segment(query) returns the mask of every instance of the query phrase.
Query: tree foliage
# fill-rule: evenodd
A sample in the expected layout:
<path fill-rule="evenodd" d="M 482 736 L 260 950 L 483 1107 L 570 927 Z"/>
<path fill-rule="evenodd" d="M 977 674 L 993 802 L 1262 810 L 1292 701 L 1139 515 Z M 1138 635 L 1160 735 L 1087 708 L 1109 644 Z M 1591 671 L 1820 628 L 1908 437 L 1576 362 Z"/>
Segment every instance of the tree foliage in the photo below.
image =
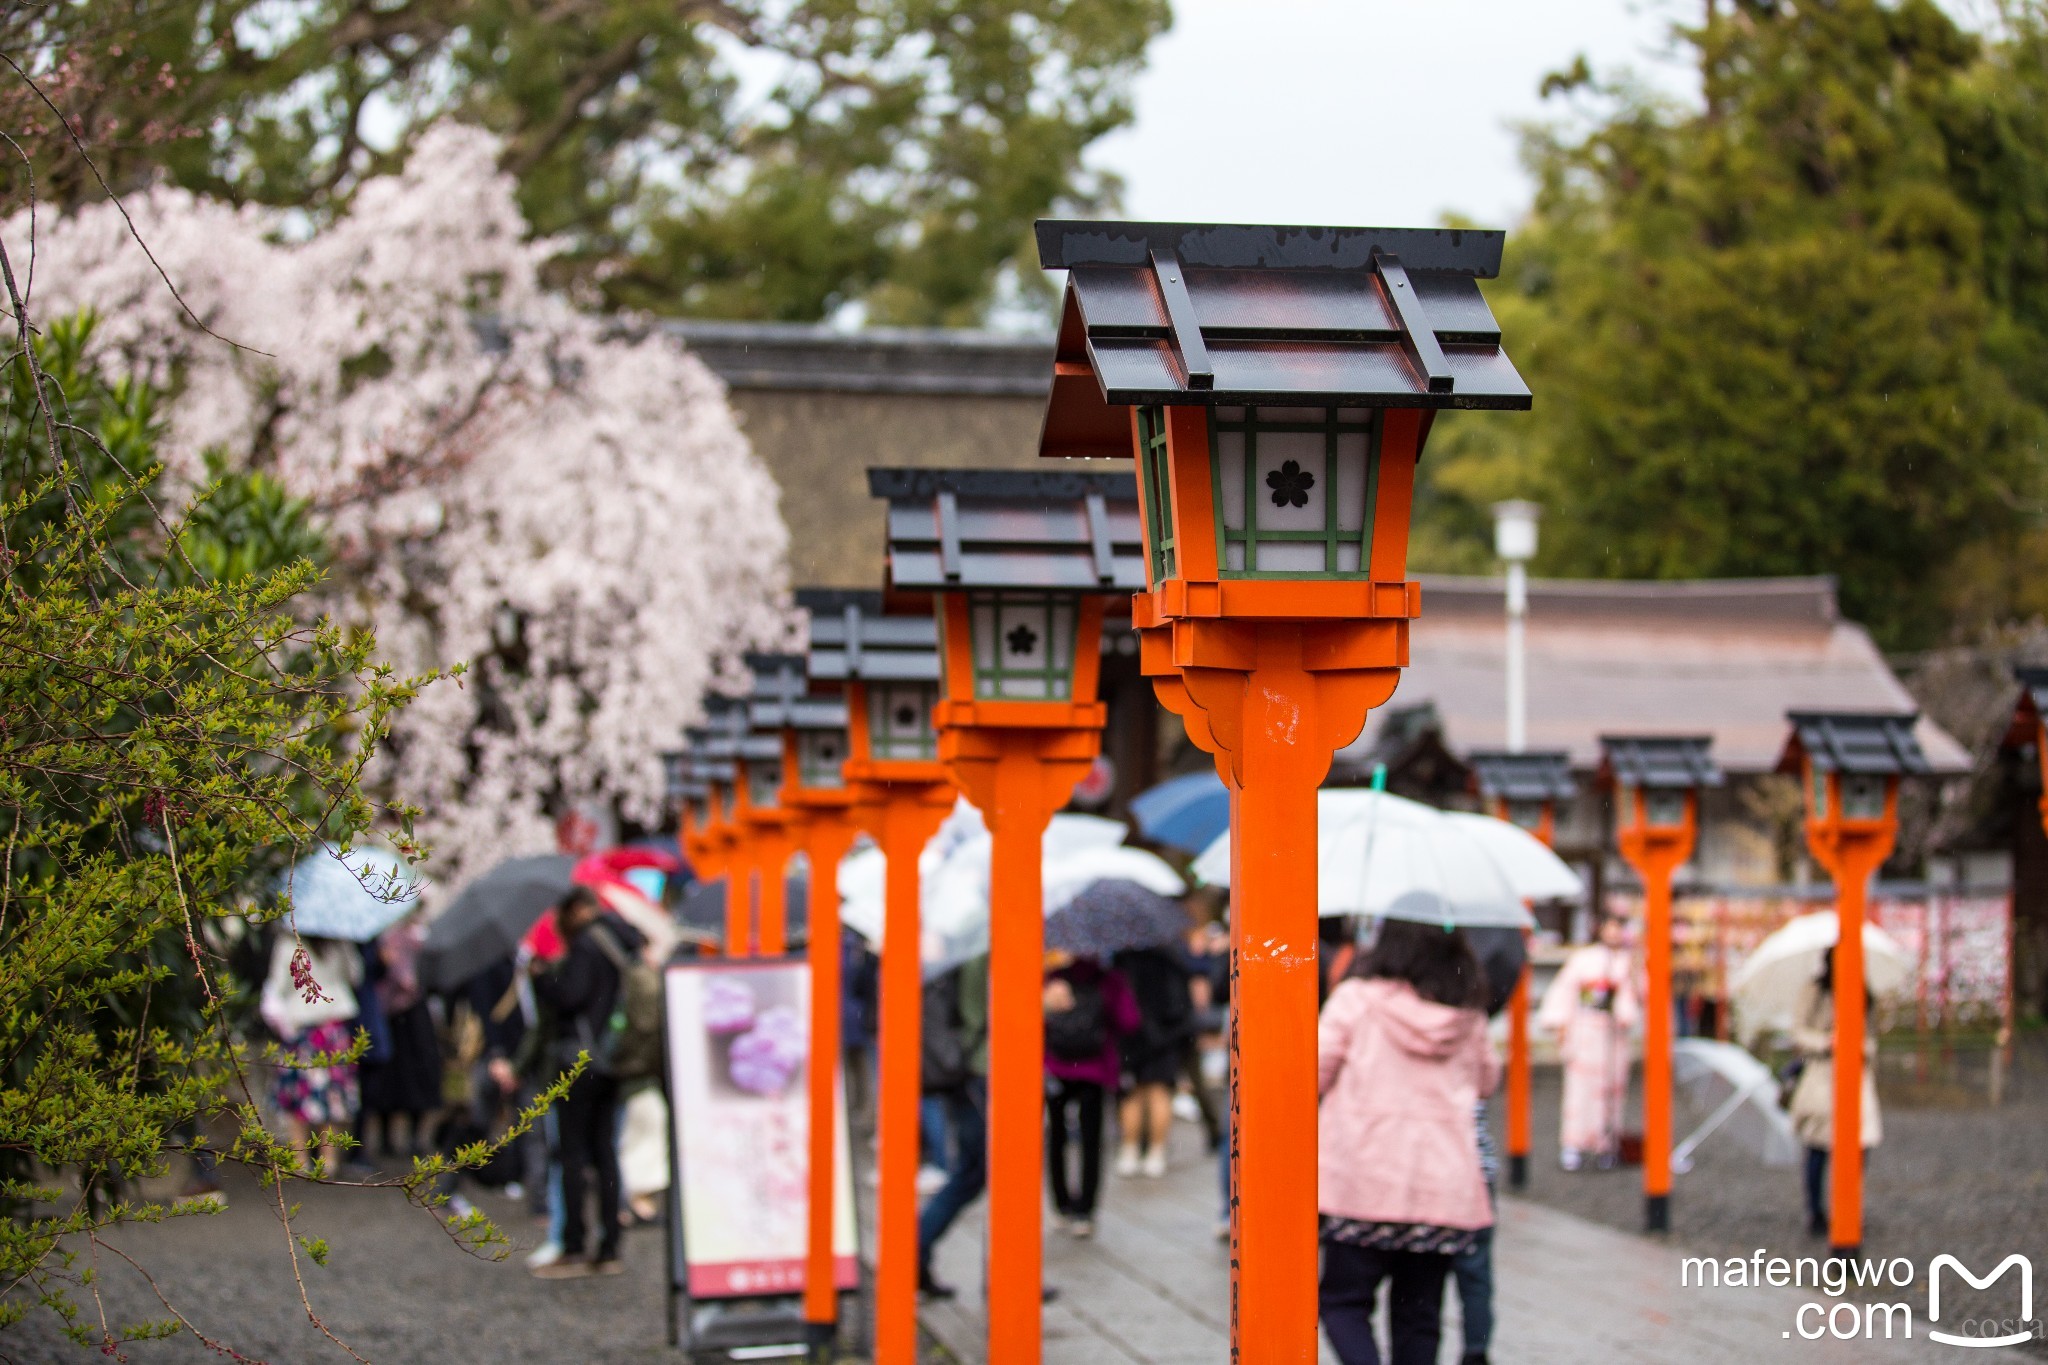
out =
<path fill-rule="evenodd" d="M 119 0 L 83 0 L 63 5 L 12 5 L 0 17 L 0 47 L 43 80 L 49 104 L 24 87 L 0 94 L 0 122 L 31 148 L 46 197 L 68 206 L 103 196 L 106 184 L 132 191 L 161 170 L 178 186 L 233 201 L 334 210 L 369 176 L 401 166 L 425 127 L 450 111 L 496 131 L 534 231 L 560 241 L 554 274 L 615 305 L 672 313 L 810 321 L 857 301 L 877 320 L 956 323 L 978 318 L 1006 278 L 1022 289 L 1037 286 L 1027 238 L 1030 219 L 1054 208 L 1104 205 L 1116 184 L 1082 164 L 1086 147 L 1130 118 L 1128 82 L 1168 14 L 1166 0 L 587 0 L 541 5 L 522 0 L 169 0 L 139 8 Z M 90 147 L 96 168 L 71 143 L 59 110 Z"/>
<path fill-rule="evenodd" d="M 215 1131 L 230 1134 L 219 1155 L 258 1172 L 277 1205 L 282 1255 L 317 1261 L 321 1244 L 294 1236 L 287 1184 L 328 1175 L 267 1133 L 253 1097 L 261 1065 L 230 1028 L 239 987 L 223 956 L 230 926 L 278 914 L 275 871 L 320 834 L 345 840 L 377 823 L 414 853 L 406 808 L 373 805 L 360 790 L 363 768 L 418 685 L 373 662 L 373 638 L 305 615 L 299 600 L 317 581 L 306 511 L 260 474 L 222 474 L 189 502 L 175 499 L 154 461 L 161 394 L 136 378 L 109 378 L 93 361 L 91 318 L 59 320 L 7 358 L 0 426 L 0 962 L 0 1330 L 41 1304 L 59 1315 L 73 1339 L 115 1353 L 121 1342 L 197 1329 L 167 1300 L 163 1320 L 122 1324 L 92 1310 L 99 1267 L 135 1263 L 119 1243 L 121 1226 L 204 1210 L 145 1198 L 140 1183 L 165 1174 L 172 1155 Z M 398 1182 L 422 1205 L 436 1206 L 437 1158 Z M 503 1241 L 479 1219 L 449 1221 L 450 1233 L 479 1247 Z"/>
<path fill-rule="evenodd" d="M 2048 606 L 2009 566 L 2040 562 L 2048 406 L 2048 266 L 2038 247 L 2048 219 L 2048 28 L 2038 5 L 2016 6 L 1990 37 L 1968 34 L 1928 0 L 1724 0 L 1700 27 L 1679 30 L 1700 64 L 1703 106 L 1678 108 L 1625 83 L 1594 82 L 1582 67 L 1551 82 L 1590 118 L 1577 134 L 1555 127 L 1531 132 L 1527 155 L 1541 188 L 1495 297 L 1514 353 L 1539 397 L 1533 419 L 1463 418 L 1447 423 L 1422 504 L 1433 521 L 1418 542 L 1426 562 L 1477 562 L 1486 501 L 1536 495 L 1547 505 L 1542 570 L 1652 577 L 1835 573 L 1846 608 L 1893 646 L 1931 641 L 1958 619 Z"/>

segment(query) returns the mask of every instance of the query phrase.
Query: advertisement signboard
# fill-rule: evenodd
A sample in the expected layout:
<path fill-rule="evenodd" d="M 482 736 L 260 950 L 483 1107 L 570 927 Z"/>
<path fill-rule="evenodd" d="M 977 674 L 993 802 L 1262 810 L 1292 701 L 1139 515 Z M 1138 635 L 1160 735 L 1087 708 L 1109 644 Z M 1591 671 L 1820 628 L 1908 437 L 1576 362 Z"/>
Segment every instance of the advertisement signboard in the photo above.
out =
<path fill-rule="evenodd" d="M 803 959 L 701 959 L 672 962 L 665 971 L 667 1050 L 679 1214 L 674 1288 L 694 1301 L 791 1296 L 802 1292 L 805 1265 L 808 1161 L 809 971 Z M 843 1085 L 836 1105 L 834 1255 L 836 1285 L 848 1291 L 858 1284 L 857 1238 Z"/>

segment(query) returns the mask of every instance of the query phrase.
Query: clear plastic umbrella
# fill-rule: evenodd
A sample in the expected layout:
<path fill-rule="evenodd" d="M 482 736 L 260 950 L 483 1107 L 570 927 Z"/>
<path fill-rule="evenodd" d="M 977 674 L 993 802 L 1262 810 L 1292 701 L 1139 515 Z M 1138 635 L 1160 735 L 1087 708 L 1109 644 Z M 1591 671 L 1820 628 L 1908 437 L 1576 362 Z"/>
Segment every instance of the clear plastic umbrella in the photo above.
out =
<path fill-rule="evenodd" d="M 1778 1103 L 1778 1081 L 1766 1065 L 1741 1047 L 1716 1040 L 1687 1038 L 1673 1044 L 1673 1078 L 1692 1106 L 1706 1115 L 1697 1128 L 1673 1148 L 1671 1167 L 1680 1174 L 1691 1169 L 1693 1153 L 1710 1137 L 1718 1133 L 1760 1158 L 1767 1166 L 1791 1166 L 1798 1162 L 1802 1150 L 1788 1116 Z"/>
<path fill-rule="evenodd" d="M 1761 941 L 1739 965 L 1730 979 L 1730 991 L 1746 1040 L 1768 1030 L 1789 1028 L 1805 988 L 1818 977 L 1826 952 L 1839 941 L 1840 927 L 1836 912 L 1829 910 L 1798 916 Z M 1865 983 L 1873 995 L 1881 999 L 1900 991 L 1912 978 L 1913 962 L 1897 942 L 1876 925 L 1864 924 Z"/>
<path fill-rule="evenodd" d="M 411 869 L 396 853 L 376 845 L 360 844 L 343 854 L 331 841 L 293 866 L 280 888 L 291 896 L 293 914 L 287 924 L 299 934 L 366 943 L 405 916 L 416 904 L 420 884 Z"/>
<path fill-rule="evenodd" d="M 1319 910 L 1322 915 L 1392 916 L 1464 926 L 1530 927 L 1533 923 L 1523 901 L 1579 894 L 1582 885 L 1575 873 L 1540 842 L 1506 822 L 1442 811 L 1374 789 L 1326 789 L 1319 793 Z M 1230 873 L 1229 834 L 1225 834 L 1202 853 L 1192 868 L 1197 879 L 1211 884 L 1228 885 Z"/>

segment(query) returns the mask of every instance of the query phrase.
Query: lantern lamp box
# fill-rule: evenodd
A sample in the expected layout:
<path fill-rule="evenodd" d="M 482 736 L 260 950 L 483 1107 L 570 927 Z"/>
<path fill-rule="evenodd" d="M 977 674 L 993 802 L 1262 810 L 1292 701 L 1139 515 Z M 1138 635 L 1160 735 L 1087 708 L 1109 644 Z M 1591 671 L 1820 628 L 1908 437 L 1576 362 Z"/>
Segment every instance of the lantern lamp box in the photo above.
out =
<path fill-rule="evenodd" d="M 1786 714 L 1791 730 L 1778 770 L 1801 777 L 1807 792 L 1806 818 L 1810 821 L 1872 822 L 1886 820 L 1892 791 L 1901 775 L 1926 775 L 1932 770 L 1915 736 L 1918 713 L 1798 712 Z"/>
<path fill-rule="evenodd" d="M 672 1338 L 687 1350 L 740 1349 L 802 1343 L 806 1340 L 801 1306 L 806 1248 L 808 1121 L 807 1081 L 810 976 L 803 959 L 701 959 L 672 962 L 665 970 L 666 1062 L 672 1124 L 670 1288 Z M 852 1291 L 859 1285 L 858 1238 L 843 1078 L 836 1086 L 834 1277 L 837 1290 Z"/>
<path fill-rule="evenodd" d="M 798 593 L 798 605 L 810 613 L 809 677 L 826 686 L 839 685 L 849 688 L 849 733 L 854 775 L 882 777 L 915 770 L 875 769 L 872 764 L 937 764 L 938 736 L 933 717 L 941 675 L 937 624 L 931 613 L 891 614 L 880 591 L 806 590 Z"/>
<path fill-rule="evenodd" d="M 1571 772 L 1569 754 L 1563 751 L 1516 751 L 1472 751 L 1467 757 L 1475 790 L 1489 810 L 1525 829 L 1534 830 L 1544 827 L 1546 816 L 1551 818 L 1575 798 L 1578 786 Z"/>

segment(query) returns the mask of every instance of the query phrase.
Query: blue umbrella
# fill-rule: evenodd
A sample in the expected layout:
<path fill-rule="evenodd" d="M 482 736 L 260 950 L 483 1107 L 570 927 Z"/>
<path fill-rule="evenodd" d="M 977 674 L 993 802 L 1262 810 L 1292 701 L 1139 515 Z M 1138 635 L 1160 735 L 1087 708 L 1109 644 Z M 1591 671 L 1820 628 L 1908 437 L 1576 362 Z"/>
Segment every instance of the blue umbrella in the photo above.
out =
<path fill-rule="evenodd" d="M 1198 854 L 1229 828 L 1229 799 L 1227 789 L 1212 769 L 1170 779 L 1137 795 L 1129 806 L 1140 833 L 1152 843 Z"/>
<path fill-rule="evenodd" d="M 295 865 L 280 888 L 291 896 L 293 911 L 289 923 L 299 934 L 358 942 L 372 940 L 408 913 L 416 901 L 417 881 L 407 864 L 392 851 L 372 845 L 360 845 L 341 856 L 335 844 L 328 843 Z"/>

